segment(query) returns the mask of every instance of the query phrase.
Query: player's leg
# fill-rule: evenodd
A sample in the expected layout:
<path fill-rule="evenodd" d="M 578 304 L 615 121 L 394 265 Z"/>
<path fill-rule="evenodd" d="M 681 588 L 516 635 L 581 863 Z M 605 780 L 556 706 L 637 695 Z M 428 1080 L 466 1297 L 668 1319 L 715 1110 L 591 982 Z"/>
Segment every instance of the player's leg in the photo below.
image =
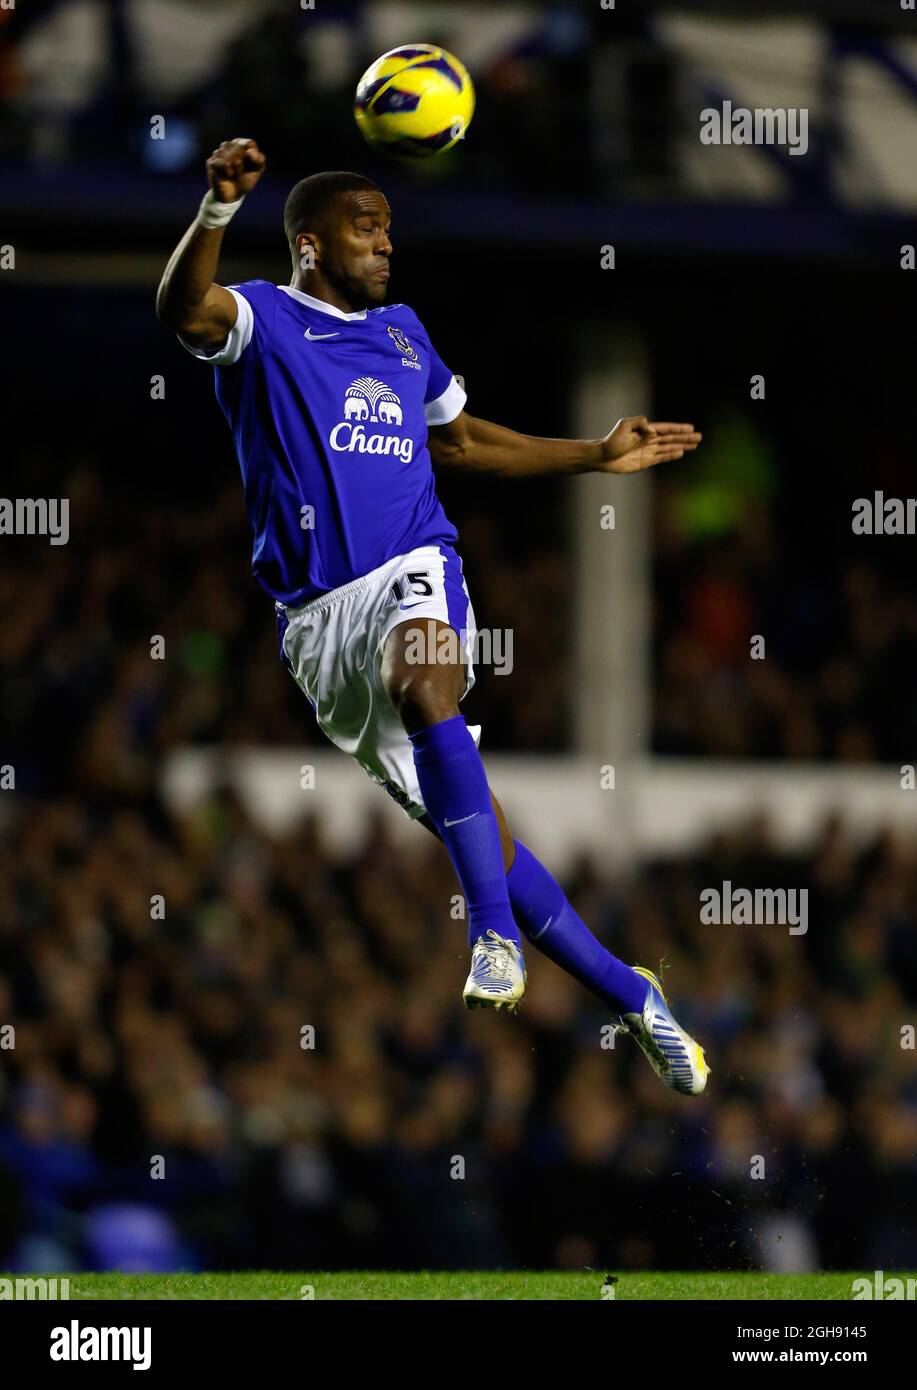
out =
<path fill-rule="evenodd" d="M 491 791 L 490 796 L 499 834 L 509 901 L 517 926 L 539 950 L 599 997 L 615 1012 L 622 1014 L 641 1009 L 646 996 L 647 982 L 631 967 L 619 960 L 602 945 L 575 911 L 557 881 L 525 845 L 515 840 L 507 824 L 502 808 Z M 432 821 L 424 817 L 426 828 L 438 833 Z"/>
<path fill-rule="evenodd" d="M 687 1094 L 698 1094 L 704 1090 L 709 1072 L 701 1046 L 674 1020 L 657 977 L 643 967 L 632 967 L 619 960 L 600 943 L 574 909 L 554 877 L 524 845 L 513 838 L 497 799 L 490 793 L 499 831 L 510 902 L 517 922 L 529 942 L 606 1003 L 620 1017 L 622 1027 L 635 1038 L 659 1077 L 669 1086 Z M 425 826 L 437 834 L 435 826 L 424 817 Z"/>
<path fill-rule="evenodd" d="M 526 936 L 540 951 L 573 976 L 616 1011 L 623 1014 L 642 1007 L 646 992 L 646 982 L 631 968 L 606 949 L 578 915 L 554 876 L 523 843 L 513 838 L 498 802 L 494 799 L 495 810 L 501 830 L 509 898 L 516 921 Z"/>
<path fill-rule="evenodd" d="M 703 1092 L 709 1072 L 702 1048 L 676 1021 L 669 1008 L 657 975 L 643 967 L 629 967 L 605 948 L 583 922 L 552 875 L 521 842 L 513 840 L 496 798 L 492 799 L 500 827 L 509 896 L 516 919 L 530 942 L 610 1006 L 620 1016 L 622 1028 L 633 1036 L 659 1077 L 669 1086 L 688 1095 Z"/>
<path fill-rule="evenodd" d="M 451 624 L 432 618 L 419 618 L 400 623 L 388 633 L 382 654 L 381 683 L 412 743 L 414 767 L 425 810 L 449 853 L 465 894 L 473 959 L 464 999 L 470 1008 L 479 1003 L 514 1008 L 525 993 L 520 934 L 510 905 L 500 832 L 480 754 L 458 706 L 466 681 L 461 645 Z"/>

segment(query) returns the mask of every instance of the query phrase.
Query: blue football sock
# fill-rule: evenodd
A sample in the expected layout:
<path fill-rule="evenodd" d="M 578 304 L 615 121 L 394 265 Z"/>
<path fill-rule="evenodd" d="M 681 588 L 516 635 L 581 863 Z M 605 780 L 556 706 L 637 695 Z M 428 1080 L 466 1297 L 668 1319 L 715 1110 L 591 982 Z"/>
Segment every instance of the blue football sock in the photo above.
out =
<path fill-rule="evenodd" d="M 529 940 L 547 956 L 602 999 L 617 1012 L 641 1012 L 646 995 L 647 981 L 605 949 L 574 910 L 557 881 L 524 845 L 516 840 L 516 855 L 507 877 L 510 902 L 517 920 Z"/>
<path fill-rule="evenodd" d="M 471 945 L 490 929 L 521 946 L 521 939 L 510 904 L 499 830 L 482 761 L 464 717 L 458 715 L 411 735 L 414 761 L 424 806 L 448 851 L 464 892 L 468 916 L 469 941 Z"/>

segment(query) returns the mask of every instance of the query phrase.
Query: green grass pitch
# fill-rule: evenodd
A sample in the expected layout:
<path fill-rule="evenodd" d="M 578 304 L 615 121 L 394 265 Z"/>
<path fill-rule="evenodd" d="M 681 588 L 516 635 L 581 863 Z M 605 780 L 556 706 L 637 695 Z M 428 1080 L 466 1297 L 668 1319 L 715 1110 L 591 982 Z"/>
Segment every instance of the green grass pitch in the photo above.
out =
<path fill-rule="evenodd" d="M 153 1275 L 103 1274 L 71 1274 L 69 1289 L 70 1300 L 299 1300 L 310 1297 L 319 1300 L 599 1300 L 613 1296 L 617 1300 L 851 1300 L 856 1273 L 785 1275 L 758 1273 L 621 1273 L 607 1286 L 605 1272 L 372 1272 L 250 1272 Z"/>

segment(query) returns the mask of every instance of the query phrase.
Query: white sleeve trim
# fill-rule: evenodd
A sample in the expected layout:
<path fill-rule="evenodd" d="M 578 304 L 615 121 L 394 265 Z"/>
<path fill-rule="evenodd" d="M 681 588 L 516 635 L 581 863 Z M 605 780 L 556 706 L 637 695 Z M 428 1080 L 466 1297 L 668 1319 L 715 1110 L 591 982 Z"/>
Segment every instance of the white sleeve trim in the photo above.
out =
<path fill-rule="evenodd" d="M 179 335 L 179 342 L 194 356 L 215 366 L 228 366 L 236 363 L 251 340 L 254 327 L 254 318 L 251 305 L 245 297 L 234 289 L 226 287 L 237 303 L 237 318 L 223 346 L 215 350 L 207 350 L 191 344 Z"/>
<path fill-rule="evenodd" d="M 454 420 L 463 409 L 467 400 L 467 395 L 454 375 L 446 389 L 438 398 L 425 404 L 425 418 L 428 426 L 435 426 L 447 424 Z"/>

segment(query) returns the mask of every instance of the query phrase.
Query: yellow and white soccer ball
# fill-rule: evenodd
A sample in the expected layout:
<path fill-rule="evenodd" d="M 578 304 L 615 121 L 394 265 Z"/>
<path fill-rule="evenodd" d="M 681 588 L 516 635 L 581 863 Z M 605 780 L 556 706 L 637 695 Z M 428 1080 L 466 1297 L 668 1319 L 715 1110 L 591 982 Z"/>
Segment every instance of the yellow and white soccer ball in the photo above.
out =
<path fill-rule="evenodd" d="M 398 158 L 427 158 L 448 150 L 463 138 L 473 114 L 475 101 L 474 86 L 466 69 L 454 55 L 436 46 L 417 43 L 396 48 L 382 55 L 364 73 L 356 89 L 354 111 L 358 128 L 372 148 Z"/>

